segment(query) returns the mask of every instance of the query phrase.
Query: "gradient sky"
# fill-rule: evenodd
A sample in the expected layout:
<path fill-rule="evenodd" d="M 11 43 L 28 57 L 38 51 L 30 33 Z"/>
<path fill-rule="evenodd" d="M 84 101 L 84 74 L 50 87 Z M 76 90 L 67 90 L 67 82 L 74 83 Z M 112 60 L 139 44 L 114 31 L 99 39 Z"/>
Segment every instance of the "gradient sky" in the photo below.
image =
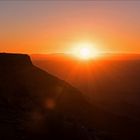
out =
<path fill-rule="evenodd" d="M 68 52 L 74 42 L 90 41 L 96 44 L 97 49 L 104 52 L 140 52 L 140 1 L 113 1 L 108 1 L 45 1 L 19 1 L 9 1 L 5 2 L 0 0 L 0 52 L 10 52 L 33 53 L 45 53 L 64 52 Z"/>

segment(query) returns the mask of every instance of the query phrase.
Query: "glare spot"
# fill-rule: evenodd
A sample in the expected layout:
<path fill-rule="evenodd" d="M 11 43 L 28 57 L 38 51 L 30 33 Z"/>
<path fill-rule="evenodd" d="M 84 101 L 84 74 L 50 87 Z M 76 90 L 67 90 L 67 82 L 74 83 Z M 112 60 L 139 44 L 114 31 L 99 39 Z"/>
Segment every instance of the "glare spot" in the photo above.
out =
<path fill-rule="evenodd" d="M 55 105 L 55 103 L 53 99 L 47 99 L 45 103 L 45 107 L 48 109 L 54 109 Z"/>

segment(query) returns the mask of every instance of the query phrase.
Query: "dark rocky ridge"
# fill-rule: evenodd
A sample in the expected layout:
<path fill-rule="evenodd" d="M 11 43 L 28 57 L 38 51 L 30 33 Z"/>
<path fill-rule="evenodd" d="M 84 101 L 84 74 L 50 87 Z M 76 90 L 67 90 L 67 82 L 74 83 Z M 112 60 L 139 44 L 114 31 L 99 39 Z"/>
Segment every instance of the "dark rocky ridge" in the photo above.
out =
<path fill-rule="evenodd" d="M 0 53 L 0 65 L 1 67 L 6 66 L 15 66 L 13 67 L 18 66 L 23 66 L 23 67 L 27 65 L 32 65 L 32 64 L 31 60 L 29 56 L 25 54 L 16 54 L 12 53 L 14 54 L 10 53 L 11 54 L 4 53 Z"/>
<path fill-rule="evenodd" d="M 89 136 L 87 132 L 87 126 L 91 123 L 88 118 L 92 114 L 91 111 L 90 106 L 79 91 L 67 83 L 34 66 L 31 61 L 28 55 L 15 54 L 11 54 L 1 53 L 0 56 L 0 118 L 0 139 L 4 139 L 8 140 L 13 139 L 17 140 L 22 139 L 26 140 L 37 139 L 41 139 L 56 140 L 54 139 L 69 140 L 87 140 L 92 137 L 93 140 L 95 136 Z"/>

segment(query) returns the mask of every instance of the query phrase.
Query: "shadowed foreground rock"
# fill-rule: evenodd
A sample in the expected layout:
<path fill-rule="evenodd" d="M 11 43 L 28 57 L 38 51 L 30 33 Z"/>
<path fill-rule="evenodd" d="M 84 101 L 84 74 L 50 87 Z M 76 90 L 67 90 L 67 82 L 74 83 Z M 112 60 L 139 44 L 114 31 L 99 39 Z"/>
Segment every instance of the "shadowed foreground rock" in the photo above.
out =
<path fill-rule="evenodd" d="M 88 130 L 90 122 L 88 116 L 92 115 L 90 108 L 90 106 L 83 97 L 81 93 L 71 86 L 65 82 L 47 73 L 32 65 L 29 55 L 12 54 L 8 54 L 2 53 L 0 56 L 0 140 L 8 140 L 15 139 L 13 140 L 30 139 L 44 139 L 51 140 L 55 139 L 68 140 L 90 140 L 95 138 L 94 131 L 92 128 L 90 131 L 93 135 L 88 135 L 90 134 Z"/>

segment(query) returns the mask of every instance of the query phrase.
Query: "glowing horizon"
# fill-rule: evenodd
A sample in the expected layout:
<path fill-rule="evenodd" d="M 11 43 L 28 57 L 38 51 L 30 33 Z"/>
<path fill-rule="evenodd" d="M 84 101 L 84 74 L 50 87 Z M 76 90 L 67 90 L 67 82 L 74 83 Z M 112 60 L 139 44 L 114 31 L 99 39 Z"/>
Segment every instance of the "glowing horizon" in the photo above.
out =
<path fill-rule="evenodd" d="M 127 53 L 140 52 L 140 28 L 139 30 L 140 20 L 139 16 L 140 10 L 140 1 L 113 1 L 75 1 L 56 1 L 46 1 L 36 2 L 32 1 L 28 2 L 26 1 L 22 2 L 16 1 L 7 2 L 1 1 L 0 4 L 0 17 L 1 21 L 0 28 L 0 52 L 10 52 L 23 53 L 34 54 L 38 53 L 42 54 L 49 53 L 67 53 L 71 49 L 70 44 L 81 41 L 88 40 L 98 45 L 96 47 L 92 47 L 93 51 L 95 49 L 100 50 L 100 52 L 123 52 Z"/>

